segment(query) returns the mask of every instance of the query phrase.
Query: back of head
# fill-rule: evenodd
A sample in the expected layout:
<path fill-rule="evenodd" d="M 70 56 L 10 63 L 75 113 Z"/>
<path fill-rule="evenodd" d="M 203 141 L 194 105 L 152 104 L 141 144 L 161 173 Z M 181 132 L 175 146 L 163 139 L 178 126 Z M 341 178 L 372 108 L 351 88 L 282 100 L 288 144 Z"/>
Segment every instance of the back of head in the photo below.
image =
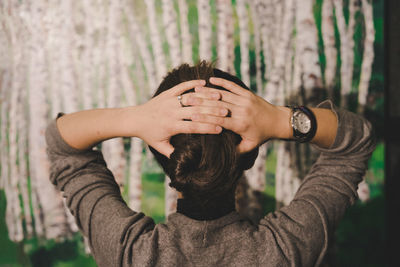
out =
<path fill-rule="evenodd" d="M 250 169 L 253 165 L 258 153 L 258 148 L 244 154 L 238 154 L 236 148 L 242 138 L 237 134 L 229 130 L 224 129 L 220 134 L 179 134 L 171 137 L 170 142 L 174 148 L 174 152 L 170 155 L 170 159 L 161 154 L 151 147 L 150 148 L 156 159 L 162 167 L 171 180 L 170 186 L 175 188 L 182 193 L 185 199 L 191 199 L 197 202 L 204 203 L 212 202 L 224 196 L 233 196 L 238 180 L 242 175 L 244 170 Z M 156 96 L 182 82 L 197 79 L 203 79 L 207 81 L 206 86 L 224 90 L 224 88 L 210 84 L 209 77 L 219 77 L 232 81 L 244 88 L 248 89 L 246 85 L 238 78 L 220 70 L 216 69 L 209 63 L 203 61 L 194 66 L 184 64 L 173 70 L 164 78 L 154 96 Z M 193 92 L 193 89 L 186 92 Z"/>

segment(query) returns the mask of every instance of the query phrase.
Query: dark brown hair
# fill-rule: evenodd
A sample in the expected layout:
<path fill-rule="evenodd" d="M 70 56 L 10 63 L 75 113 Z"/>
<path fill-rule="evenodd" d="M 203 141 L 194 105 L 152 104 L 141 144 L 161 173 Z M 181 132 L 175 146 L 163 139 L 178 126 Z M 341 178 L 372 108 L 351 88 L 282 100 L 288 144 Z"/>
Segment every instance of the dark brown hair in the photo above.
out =
<path fill-rule="evenodd" d="M 156 159 L 171 180 L 170 186 L 181 192 L 185 198 L 189 198 L 201 202 L 205 202 L 228 195 L 233 196 L 235 191 L 236 185 L 244 170 L 251 168 L 258 154 L 258 148 L 243 154 L 238 154 L 236 148 L 242 138 L 237 134 L 229 130 L 223 129 L 220 134 L 179 134 L 171 137 L 170 142 L 174 149 L 169 159 L 151 147 L 150 148 Z M 234 82 L 240 86 L 249 90 L 249 88 L 238 78 L 213 67 L 212 64 L 203 61 L 193 66 L 183 64 L 168 73 L 159 86 L 153 97 L 169 89 L 182 82 L 197 79 L 203 79 L 207 81 L 206 86 L 224 90 L 224 88 L 210 84 L 208 80 L 211 77 L 220 77 Z M 186 92 L 193 92 L 193 89 Z"/>

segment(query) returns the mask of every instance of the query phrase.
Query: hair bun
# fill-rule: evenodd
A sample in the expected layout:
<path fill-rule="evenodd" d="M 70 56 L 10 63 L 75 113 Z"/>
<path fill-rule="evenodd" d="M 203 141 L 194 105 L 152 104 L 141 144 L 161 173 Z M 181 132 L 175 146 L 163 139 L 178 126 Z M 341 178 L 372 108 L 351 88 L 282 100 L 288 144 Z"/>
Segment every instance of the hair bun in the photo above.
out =
<path fill-rule="evenodd" d="M 236 146 L 240 140 L 240 136 L 228 130 L 224 130 L 221 134 L 213 135 L 179 134 L 171 138 L 170 143 L 175 149 L 168 162 L 168 173 L 171 179 L 170 185 L 186 195 L 196 195 L 202 198 L 212 195 L 220 195 L 225 194 L 234 188 L 238 178 L 243 170 L 237 165 L 239 157 L 236 151 Z"/>
<path fill-rule="evenodd" d="M 198 171 L 201 159 L 202 152 L 202 148 L 198 138 L 194 138 L 190 135 L 179 134 L 172 137 L 170 143 L 175 147 L 174 152 L 170 156 L 168 167 L 168 171 L 170 175 L 171 181 L 170 185 L 174 187 L 179 191 L 184 190 L 190 182 L 190 178 Z"/>

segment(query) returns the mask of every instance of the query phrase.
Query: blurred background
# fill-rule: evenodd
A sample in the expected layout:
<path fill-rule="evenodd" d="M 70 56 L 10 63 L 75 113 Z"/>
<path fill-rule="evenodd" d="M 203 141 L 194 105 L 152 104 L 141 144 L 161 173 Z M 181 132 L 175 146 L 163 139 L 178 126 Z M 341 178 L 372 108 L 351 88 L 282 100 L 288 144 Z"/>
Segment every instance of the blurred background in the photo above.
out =
<path fill-rule="evenodd" d="M 348 210 L 333 238 L 324 266 L 384 266 L 384 160 L 385 148 L 383 142 L 384 93 L 383 30 L 384 0 L 112 0 L 0 0 L 0 262 L 0 266 L 96 266 L 85 240 L 78 231 L 73 218 L 65 207 L 62 196 L 48 180 L 48 162 L 45 149 L 44 131 L 48 123 L 60 112 L 72 112 L 84 109 L 136 105 L 147 101 L 168 71 L 182 63 L 192 64 L 204 59 L 215 62 L 216 67 L 238 76 L 255 92 L 270 102 L 279 105 L 296 104 L 315 105 L 329 97 L 336 105 L 363 115 L 374 124 L 378 142 L 363 183 L 359 187 L 360 200 Z M 273 141 L 262 146 L 255 165 L 241 180 L 236 194 L 238 211 L 256 222 L 264 215 L 290 202 L 302 179 L 319 154 L 309 145 Z M 162 223 L 176 208 L 176 193 L 167 186 L 168 181 L 149 153 L 145 144 L 137 138 L 108 140 L 97 148 L 103 151 L 108 165 L 120 185 L 123 197 L 131 208 L 153 217 L 156 222 Z"/>

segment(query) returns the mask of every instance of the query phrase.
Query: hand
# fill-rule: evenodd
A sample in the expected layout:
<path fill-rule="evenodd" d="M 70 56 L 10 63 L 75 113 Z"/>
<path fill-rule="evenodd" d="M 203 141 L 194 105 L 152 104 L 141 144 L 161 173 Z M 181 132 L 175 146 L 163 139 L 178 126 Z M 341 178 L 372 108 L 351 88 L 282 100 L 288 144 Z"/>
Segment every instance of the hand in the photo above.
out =
<path fill-rule="evenodd" d="M 228 90 L 226 91 L 204 87 L 196 88 L 196 92 L 206 93 L 219 92 L 222 96 L 221 101 L 204 103 L 204 105 L 222 107 L 226 108 L 230 111 L 231 117 L 209 116 L 198 114 L 193 117 L 195 121 L 220 125 L 224 128 L 234 131 L 241 136 L 242 140 L 238 147 L 238 151 L 242 153 L 250 151 L 271 138 L 290 138 L 289 115 L 290 112 L 288 108 L 274 106 L 266 101 L 262 98 L 232 82 L 221 78 L 214 78 L 210 78 L 210 83 L 220 86 Z"/>
<path fill-rule="evenodd" d="M 223 107 L 218 107 L 216 104 L 221 97 L 220 92 L 198 92 L 183 94 L 185 92 L 198 86 L 205 86 L 205 80 L 195 80 L 182 83 L 168 90 L 153 98 L 146 103 L 142 105 L 130 108 L 136 111 L 134 116 L 140 124 L 133 128 L 131 136 L 137 136 L 143 140 L 162 154 L 168 157 L 173 152 L 174 148 L 169 142 L 170 137 L 179 133 L 217 134 L 221 132 L 222 128 L 214 123 L 188 121 L 199 115 L 206 119 L 210 117 L 223 117 L 228 114 L 228 110 Z M 186 107 L 182 107 L 177 97 L 182 94 L 182 103 Z M 204 103 L 212 103 L 205 107 Z M 132 122 L 132 117 L 127 116 Z"/>

